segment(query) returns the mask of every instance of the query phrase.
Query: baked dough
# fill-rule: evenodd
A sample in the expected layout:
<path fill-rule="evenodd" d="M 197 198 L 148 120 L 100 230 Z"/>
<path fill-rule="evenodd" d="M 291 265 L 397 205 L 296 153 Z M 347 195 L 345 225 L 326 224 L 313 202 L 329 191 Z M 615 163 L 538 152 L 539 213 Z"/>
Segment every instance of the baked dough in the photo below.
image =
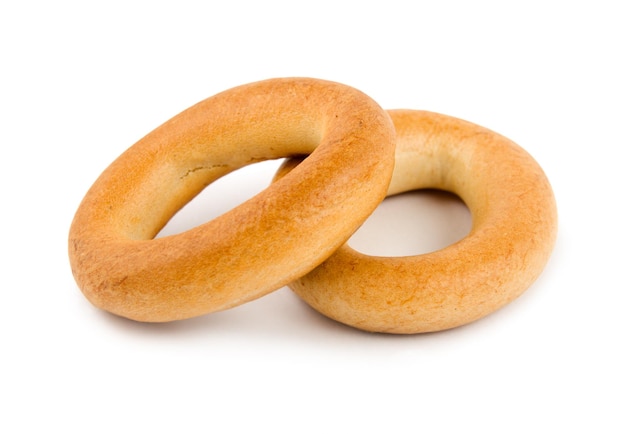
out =
<path fill-rule="evenodd" d="M 483 317 L 507 304 L 525 291 L 541 273 L 552 251 L 557 232 L 557 211 L 552 189 L 542 169 L 530 155 L 510 140 L 483 127 L 456 118 L 424 111 L 396 110 L 390 112 L 397 132 L 396 165 L 388 195 L 419 189 L 439 189 L 457 194 L 465 203 L 472 213 L 472 229 L 468 236 L 454 244 L 432 253 L 403 257 L 377 257 L 364 255 L 345 245 L 314 271 L 288 285 L 315 310 L 337 321 L 366 331 L 405 334 L 439 331 L 463 325 Z M 298 164 L 298 160 L 287 160 L 279 169 L 277 180 Z"/>
<path fill-rule="evenodd" d="M 135 320 L 157 322 L 184 319 L 232 307 L 259 297 L 283 286 L 314 268 L 341 246 L 383 200 L 393 171 L 395 135 L 390 118 L 374 101 L 361 92 L 342 84 L 309 78 L 284 78 L 252 83 L 226 91 L 205 100 L 177 115 L 132 146 L 107 168 L 88 191 L 76 213 L 69 232 L 69 258 L 75 280 L 87 298 L 96 306 L 112 313 Z M 258 161 L 311 154 L 293 173 L 224 215 L 184 233 L 153 239 L 174 214 L 211 182 L 236 169 Z"/>

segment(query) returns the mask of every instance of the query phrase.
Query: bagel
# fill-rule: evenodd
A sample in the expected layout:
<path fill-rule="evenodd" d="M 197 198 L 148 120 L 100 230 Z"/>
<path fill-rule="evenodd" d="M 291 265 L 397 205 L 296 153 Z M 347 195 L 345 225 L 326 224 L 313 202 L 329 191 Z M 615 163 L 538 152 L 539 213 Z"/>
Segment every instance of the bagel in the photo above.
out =
<path fill-rule="evenodd" d="M 420 189 L 437 189 L 454 193 L 464 201 L 472 214 L 472 229 L 465 238 L 447 247 L 431 253 L 402 257 L 377 257 L 365 255 L 345 245 L 317 268 L 289 285 L 296 294 L 317 311 L 337 321 L 365 331 L 404 334 L 439 331 L 467 324 L 494 312 L 520 295 L 535 281 L 547 263 L 555 242 L 557 230 L 557 213 L 554 195 L 545 174 L 535 160 L 519 146 L 501 135 L 477 125 L 452 117 L 425 111 L 397 110 L 389 112 L 397 132 L 396 164 L 388 195 Z M 298 165 L 298 160 L 285 160 L 274 179 L 279 179 Z"/>
<path fill-rule="evenodd" d="M 388 114 L 362 92 L 339 83 L 307 78 L 280 78 L 251 83 L 222 92 L 189 108 L 157 128 L 125 151 L 102 173 L 85 195 L 76 212 L 69 231 L 68 248 L 72 273 L 80 289 L 95 306 L 117 315 L 139 321 L 156 322 L 179 320 L 233 307 L 259 297 L 283 286 L 314 268 L 341 246 L 384 199 L 393 172 L 395 141 L 395 132 Z M 309 154 L 296 171 L 232 210 L 208 222 L 180 234 L 154 238 L 171 217 L 209 184 L 223 175 L 254 162 Z"/>

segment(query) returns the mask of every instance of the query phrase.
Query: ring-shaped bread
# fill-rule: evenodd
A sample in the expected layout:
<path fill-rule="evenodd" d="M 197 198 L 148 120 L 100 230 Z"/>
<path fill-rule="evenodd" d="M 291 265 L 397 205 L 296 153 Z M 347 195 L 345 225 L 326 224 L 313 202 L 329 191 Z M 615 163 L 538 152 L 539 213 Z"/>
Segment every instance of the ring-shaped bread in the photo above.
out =
<path fill-rule="evenodd" d="M 259 297 L 284 285 L 314 268 L 348 239 L 385 197 L 393 169 L 395 142 L 393 125 L 387 113 L 365 94 L 343 84 L 308 78 L 285 78 L 267 80 L 237 87 L 211 97 L 186 110 L 157 128 L 127 150 L 106 169 L 90 188 L 76 212 L 69 234 L 69 256 L 75 280 L 87 298 L 96 306 L 117 315 L 140 321 L 159 322 L 188 318 L 232 307 Z M 209 222 L 179 234 L 154 238 L 173 215 L 209 184 L 229 172 L 255 162 L 309 154 L 308 158 L 295 172 L 234 209 Z"/>
<path fill-rule="evenodd" d="M 456 118 L 424 111 L 397 110 L 389 111 L 397 132 L 396 164 L 388 195 L 420 189 L 438 189 L 454 193 L 464 201 L 472 214 L 472 229 L 466 237 L 452 245 L 431 253 L 404 257 L 379 257 L 362 254 L 345 245 L 313 271 L 289 285 L 298 295 L 317 311 L 337 321 L 366 331 L 407 334 L 444 330 L 472 322 L 502 307 L 520 295 L 535 281 L 546 265 L 554 245 L 557 231 L 557 211 L 552 189 L 542 169 L 528 153 L 510 140 L 483 127 Z M 287 160 L 275 175 L 277 180 L 298 164 L 297 160 Z"/>

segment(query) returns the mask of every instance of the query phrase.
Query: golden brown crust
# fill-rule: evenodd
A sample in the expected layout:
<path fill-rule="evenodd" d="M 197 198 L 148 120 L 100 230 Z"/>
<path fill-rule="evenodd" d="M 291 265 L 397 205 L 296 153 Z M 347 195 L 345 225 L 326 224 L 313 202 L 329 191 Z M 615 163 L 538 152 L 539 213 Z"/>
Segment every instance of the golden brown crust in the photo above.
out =
<path fill-rule="evenodd" d="M 374 257 L 361 254 L 345 245 L 319 267 L 289 285 L 302 299 L 323 314 L 340 322 L 368 331 L 405 334 L 436 331 L 463 325 L 483 317 L 510 302 L 527 289 L 540 274 L 548 260 L 555 242 L 557 230 L 557 212 L 553 192 L 543 171 L 532 157 L 509 139 L 477 125 L 447 116 L 423 111 L 396 110 L 390 111 L 397 133 L 396 165 L 389 192 L 394 194 L 416 189 L 431 188 L 445 190 L 456 194 L 463 199 L 472 213 L 473 227 L 469 235 L 453 245 L 432 253 L 408 257 Z M 289 162 L 280 168 L 276 178 L 282 177 L 295 162 Z"/>
<path fill-rule="evenodd" d="M 106 169 L 87 193 L 75 215 L 69 234 L 69 255 L 73 273 L 80 288 L 94 305 L 118 315 L 142 321 L 166 321 L 187 318 L 231 307 L 259 297 L 310 271 L 343 244 L 384 198 L 393 169 L 395 138 L 393 126 L 387 114 L 371 99 L 357 90 L 337 83 L 305 78 L 267 80 L 234 88 L 207 99 L 176 116 L 133 145 Z M 213 180 L 255 161 L 311 154 L 295 172 L 238 207 L 211 221 L 181 234 L 152 239 L 175 213 Z"/>

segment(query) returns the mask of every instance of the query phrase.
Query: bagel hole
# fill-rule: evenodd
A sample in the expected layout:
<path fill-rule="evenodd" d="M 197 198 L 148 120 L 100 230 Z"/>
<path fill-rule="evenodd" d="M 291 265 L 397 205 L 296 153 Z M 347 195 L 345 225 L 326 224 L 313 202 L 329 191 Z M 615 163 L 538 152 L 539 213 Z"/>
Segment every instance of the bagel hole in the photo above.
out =
<path fill-rule="evenodd" d="M 417 190 L 386 198 L 349 240 L 350 247 L 366 255 L 391 257 L 410 256 L 437 251 L 457 242 L 469 234 L 472 224 L 471 214 L 467 206 L 457 195 L 439 190 Z"/>
<path fill-rule="evenodd" d="M 155 238 L 178 234 L 203 224 L 227 212 L 266 189 L 271 183 L 273 177 L 283 159 L 262 161 L 242 167 L 216 180 L 210 184 L 175 214 L 161 230 Z"/>

